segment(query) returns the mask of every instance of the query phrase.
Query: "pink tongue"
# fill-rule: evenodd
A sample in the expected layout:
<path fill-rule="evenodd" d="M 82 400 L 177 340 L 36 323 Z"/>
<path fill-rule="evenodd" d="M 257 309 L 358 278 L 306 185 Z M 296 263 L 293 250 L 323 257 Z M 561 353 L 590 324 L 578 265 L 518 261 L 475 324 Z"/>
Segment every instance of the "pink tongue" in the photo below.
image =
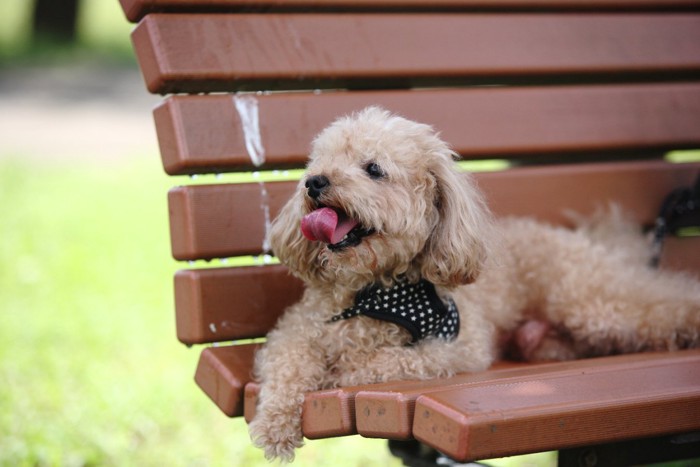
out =
<path fill-rule="evenodd" d="M 359 224 L 358 222 L 341 213 L 341 214 L 330 208 L 324 207 L 313 211 L 302 218 L 301 227 L 303 235 L 310 241 L 320 241 L 325 243 L 334 244 L 340 242 L 346 234 Z"/>

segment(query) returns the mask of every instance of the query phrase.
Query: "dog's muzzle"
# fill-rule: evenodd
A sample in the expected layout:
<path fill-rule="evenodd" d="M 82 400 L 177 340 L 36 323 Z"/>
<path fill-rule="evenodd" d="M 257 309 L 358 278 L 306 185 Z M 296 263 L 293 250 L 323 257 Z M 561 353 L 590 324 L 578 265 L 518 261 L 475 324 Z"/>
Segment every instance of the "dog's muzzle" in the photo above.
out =
<path fill-rule="evenodd" d="M 320 241 L 327 244 L 328 248 L 333 251 L 339 251 L 360 244 L 362 239 L 374 233 L 374 229 L 363 227 L 358 220 L 351 218 L 342 208 L 327 206 L 320 200 L 321 196 L 331 185 L 330 179 L 323 175 L 315 175 L 307 178 L 304 184 L 308 195 L 314 202 L 314 209 L 303 217 L 301 223 L 301 229 L 304 236 L 311 241 Z"/>

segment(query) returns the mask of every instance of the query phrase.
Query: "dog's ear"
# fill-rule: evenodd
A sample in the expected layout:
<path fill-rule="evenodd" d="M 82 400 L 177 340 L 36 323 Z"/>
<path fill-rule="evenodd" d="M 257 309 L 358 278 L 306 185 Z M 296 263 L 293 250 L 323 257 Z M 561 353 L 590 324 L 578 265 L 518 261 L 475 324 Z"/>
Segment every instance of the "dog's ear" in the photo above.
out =
<path fill-rule="evenodd" d="M 442 153 L 437 159 L 436 163 L 431 166 L 430 170 L 436 181 L 435 203 L 438 211 L 438 219 L 424 250 L 421 270 L 423 277 L 438 285 L 450 287 L 473 282 L 478 276 L 487 257 L 487 244 L 491 235 L 492 225 L 491 216 L 480 192 L 468 174 L 456 173 L 451 151 L 447 154 Z"/>
<path fill-rule="evenodd" d="M 291 199 L 286 203 L 272 223 L 269 235 L 270 244 L 274 253 L 284 265 L 288 267 L 293 274 L 306 281 L 310 280 L 315 274 L 316 267 L 313 260 L 315 256 L 313 251 L 314 245 L 302 236 L 300 225 L 302 217 L 303 197 L 304 190 L 298 188 Z"/>

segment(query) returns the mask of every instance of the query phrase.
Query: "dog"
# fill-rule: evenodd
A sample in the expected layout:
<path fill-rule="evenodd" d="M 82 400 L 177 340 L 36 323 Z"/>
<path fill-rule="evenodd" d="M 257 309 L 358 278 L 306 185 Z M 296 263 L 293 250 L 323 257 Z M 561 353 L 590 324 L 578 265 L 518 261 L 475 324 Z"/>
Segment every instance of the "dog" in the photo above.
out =
<path fill-rule="evenodd" d="M 277 257 L 307 286 L 300 301 L 285 311 L 256 357 L 254 375 L 261 385 L 257 413 L 249 428 L 254 444 L 264 449 L 267 459 L 293 460 L 294 450 L 302 445 L 301 412 L 305 391 L 402 379 L 426 379 L 484 370 L 507 351 L 527 361 L 562 360 L 618 353 L 697 347 L 700 341 L 700 282 L 688 275 L 652 269 L 647 264 L 650 254 L 643 234 L 616 207 L 579 221 L 576 230 L 547 225 L 528 218 L 494 219 L 472 177 L 454 170 L 456 155 L 430 126 L 410 121 L 375 106 L 335 121 L 314 139 L 305 176 L 270 228 L 270 242 Z"/>

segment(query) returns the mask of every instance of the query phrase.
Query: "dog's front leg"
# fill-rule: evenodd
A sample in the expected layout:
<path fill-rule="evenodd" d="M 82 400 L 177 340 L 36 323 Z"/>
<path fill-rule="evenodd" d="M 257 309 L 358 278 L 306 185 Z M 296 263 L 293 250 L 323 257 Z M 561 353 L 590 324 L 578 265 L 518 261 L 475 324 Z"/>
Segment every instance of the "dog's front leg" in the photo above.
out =
<path fill-rule="evenodd" d="M 458 338 L 453 341 L 446 341 L 439 338 L 429 338 L 414 345 L 406 346 L 383 346 L 370 353 L 353 368 L 340 375 L 339 382 L 340 386 L 347 386 L 406 379 L 427 379 L 448 377 L 457 373 L 481 371 L 489 367 L 493 362 L 496 355 L 494 327 L 475 312 L 468 316 L 462 316 L 461 328 Z"/>
<path fill-rule="evenodd" d="M 324 355 L 321 348 L 310 337 L 308 325 L 304 330 L 295 327 L 276 329 L 269 334 L 267 343 L 256 356 L 256 377 L 261 384 L 256 415 L 249 427 L 250 434 L 254 444 L 265 450 L 265 457 L 270 460 L 278 458 L 288 462 L 294 459 L 294 450 L 304 444 L 301 428 L 301 411 L 305 393 L 312 390 L 319 389 L 326 370 Z"/>

